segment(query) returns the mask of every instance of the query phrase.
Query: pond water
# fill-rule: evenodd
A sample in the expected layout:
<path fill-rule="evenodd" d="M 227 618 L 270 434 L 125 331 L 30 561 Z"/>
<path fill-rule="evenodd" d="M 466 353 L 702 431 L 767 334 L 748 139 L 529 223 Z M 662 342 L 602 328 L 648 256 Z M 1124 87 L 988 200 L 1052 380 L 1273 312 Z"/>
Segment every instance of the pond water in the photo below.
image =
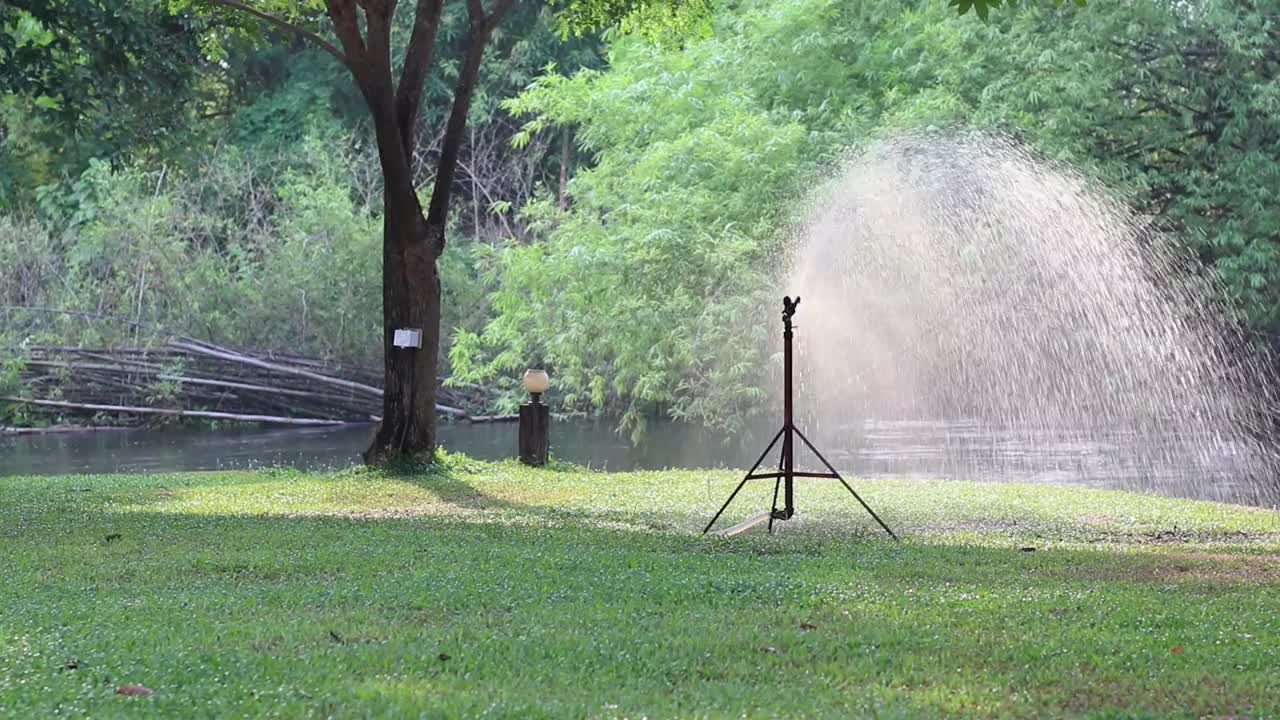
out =
<path fill-rule="evenodd" d="M 987 427 L 974 422 L 866 422 L 857 427 L 810 434 L 830 461 L 851 476 L 1017 481 L 1153 490 L 1170 494 L 1250 502 L 1250 479 L 1243 474 L 1245 449 L 1222 446 L 1207 466 L 1202 439 L 1180 437 L 1139 439 L 1120 433 L 1102 437 L 1072 432 L 1027 434 Z M 136 430 L 0 435 L 0 476 L 126 472 L 158 472 L 288 466 L 311 470 L 343 468 L 357 463 L 372 426 L 355 425 L 322 429 Z M 557 420 L 552 425 L 552 452 L 557 458 L 603 470 L 749 467 L 772 436 L 772 429 L 760 428 L 730 437 L 673 423 L 653 424 L 643 444 L 635 445 L 603 421 Z M 516 425 L 441 424 L 440 435 L 443 446 L 486 460 L 513 457 L 516 451 Z M 817 460 L 799 454 L 797 465 L 813 465 Z"/>

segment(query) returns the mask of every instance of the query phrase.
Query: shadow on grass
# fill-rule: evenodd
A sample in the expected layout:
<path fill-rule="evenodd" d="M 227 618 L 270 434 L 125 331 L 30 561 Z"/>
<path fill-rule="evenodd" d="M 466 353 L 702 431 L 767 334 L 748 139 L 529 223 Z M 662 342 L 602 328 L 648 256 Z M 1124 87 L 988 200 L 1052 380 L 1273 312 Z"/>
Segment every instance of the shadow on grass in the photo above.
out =
<path fill-rule="evenodd" d="M 902 543 L 887 540 L 876 526 L 843 519 L 812 520 L 769 536 L 762 532 L 730 538 L 706 537 L 691 531 L 687 523 L 673 530 L 657 523 L 625 522 L 632 514 L 578 508 L 571 510 L 497 499 L 451 473 L 435 472 L 430 478 L 406 477 L 449 506 L 468 512 L 399 513 L 374 509 L 351 512 L 253 513 L 219 513 L 145 509 L 149 503 L 165 501 L 163 493 L 122 509 L 108 505 L 82 509 L 65 528 L 49 527 L 65 540 L 87 531 L 87 541 L 123 549 L 137 541 L 152 542 L 166 535 L 200 536 L 199 547 L 256 552 L 275 546 L 287 551 L 299 542 L 332 542 L 331 554 L 338 559 L 345 551 L 362 558 L 369 548 L 348 538 L 384 537 L 385 547 L 429 546 L 446 537 L 459 553 L 475 552 L 495 540 L 551 549 L 553 554 L 583 552 L 583 558 L 658 553 L 677 566 L 692 563 L 705 578 L 719 576 L 722 564 L 757 563 L 777 566 L 765 572 L 790 574 L 796 563 L 835 564 L 846 572 L 874 571 L 899 580 L 924 579 L 946 585 L 993 581 L 1002 578 L 1032 584 L 1044 580 L 1092 585 L 1178 586 L 1187 589 L 1211 589 L 1242 584 L 1280 586 L 1280 549 L 1270 544 L 1228 551 L 1173 544 L 1109 543 L 1090 546 L 1073 543 L 1068 532 L 1065 544 L 1035 532 L 1044 545 L 1028 545 L 1002 537 L 958 538 L 945 535 L 911 534 Z"/>
<path fill-rule="evenodd" d="M 123 518 L 148 512 L 157 517 L 217 518 L 243 518 L 261 522 L 283 519 L 311 519 L 371 521 L 412 520 L 420 524 L 457 523 L 554 527 L 577 525 L 641 532 L 680 533 L 685 525 L 692 527 L 694 514 L 655 514 L 649 511 L 582 506 L 581 496 L 594 490 L 581 484 L 563 485 L 545 476 L 582 474 L 584 469 L 563 463 L 535 471 L 513 464 L 476 462 L 457 457 L 429 466 L 385 468 L 357 468 L 324 476 L 283 468 L 252 472 L 202 473 L 103 478 L 110 482 L 93 485 L 94 478 L 61 480 L 76 487 L 43 486 L 24 499 L 38 515 L 51 520 L 62 514 Z M 22 499 L 25 493 L 20 490 L 9 494 Z M 477 484 L 468 478 L 487 477 Z M 527 484 L 520 473 L 531 473 Z"/>
<path fill-rule="evenodd" d="M 1122 545 L 1032 547 L 915 535 L 898 544 L 882 538 L 877 528 L 818 523 L 770 536 L 760 533 L 727 539 L 663 531 L 637 525 L 612 522 L 584 513 L 568 521 L 553 509 L 485 499 L 478 501 L 518 513 L 461 517 L 445 514 L 402 516 L 373 514 L 187 513 L 177 511 L 103 508 L 87 509 L 43 524 L 44 538 L 27 537 L 27 543 L 98 546 L 120 557 L 148 545 L 148 555 L 193 551 L 205 554 L 257 554 L 277 565 L 283 559 L 299 559 L 298 550 L 322 545 L 335 561 L 348 554 L 356 564 L 371 558 L 370 538 L 380 539 L 372 555 L 388 561 L 406 548 L 435 548 L 463 554 L 488 552 L 495 541 L 523 546 L 531 554 L 581 553 L 584 559 L 659 553 L 674 571 L 684 565 L 696 566 L 703 577 L 714 577 L 744 562 L 766 574 L 800 574 L 806 565 L 822 566 L 835 575 L 871 572 L 899 580 L 917 579 L 946 584 L 980 583 L 1001 578 L 1024 585 L 1048 580 L 1098 585 L 1113 583 L 1140 585 L 1218 586 L 1244 584 L 1280 585 L 1280 552 L 1270 546 L 1245 552 L 1209 551 L 1197 547 Z M 471 502 L 477 493 L 468 483 L 448 484 L 441 495 L 455 502 Z"/>
<path fill-rule="evenodd" d="M 1115 558 L 1118 547 L 1156 558 L 1195 544 L 1205 545 L 1182 558 L 1188 577 L 1204 576 L 1201 566 L 1231 563 L 1237 549 L 1266 559 L 1280 553 L 1280 537 L 1270 534 L 1251 535 L 1210 526 L 1189 530 L 1169 530 L 1102 524 L 1085 517 L 993 517 L 959 505 L 955 517 L 942 517 L 930 507 L 880 507 L 886 520 L 907 540 L 901 547 L 887 539 L 853 499 L 838 493 L 805 498 L 821 508 L 779 525 L 776 534 L 767 537 L 760 528 L 735 538 L 704 538 L 698 534 L 713 510 L 701 501 L 682 503 L 684 491 L 672 492 L 643 480 L 636 486 L 598 484 L 569 477 L 586 471 L 565 463 L 534 471 L 514 463 L 488 463 L 447 455 L 434 465 L 385 469 L 359 468 L 323 476 L 287 469 L 241 472 L 108 477 L 95 485 L 95 478 L 63 478 L 0 493 L 0 501 L 25 522 L 0 529 L 0 537 L 17 537 L 32 530 L 64 526 L 69 516 L 103 527 L 122 524 L 137 527 L 131 518 L 146 517 L 157 527 L 178 524 L 189 528 L 223 519 L 265 524 L 310 520 L 389 528 L 528 527 L 544 534 L 582 535 L 589 531 L 604 531 L 608 542 L 634 542 L 647 537 L 669 549 L 722 557 L 787 558 L 822 557 L 834 552 L 899 556 L 918 547 L 956 548 L 968 545 L 991 548 L 1006 557 L 1017 557 L 1024 547 L 1035 557 L 1052 556 L 1062 544 L 1105 546 L 1107 557 Z M 1180 570 L 1079 572 L 1080 579 L 1119 579 L 1132 574 L 1158 579 L 1180 578 Z M 1274 580 L 1268 559 L 1225 573 L 1230 579 L 1250 575 Z M 754 513 L 752 499 L 738 498 L 733 512 Z M 708 487 L 707 504 L 720 500 Z M 108 528 L 98 534 L 103 539 L 117 531 Z M 621 487 L 625 490 L 615 497 L 609 491 Z M 897 500 L 912 499 L 900 491 Z"/>

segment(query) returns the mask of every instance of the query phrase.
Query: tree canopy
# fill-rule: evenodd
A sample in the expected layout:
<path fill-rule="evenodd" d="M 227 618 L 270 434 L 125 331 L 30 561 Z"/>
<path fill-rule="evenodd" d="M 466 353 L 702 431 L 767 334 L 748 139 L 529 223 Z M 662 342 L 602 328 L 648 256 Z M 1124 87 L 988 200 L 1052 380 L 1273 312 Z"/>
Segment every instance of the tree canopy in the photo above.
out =
<path fill-rule="evenodd" d="M 15 0 L 0 5 L 0 133 L 4 138 L 0 168 L 0 203 L 16 202 L 20 187 L 51 181 L 59 172 L 83 170 L 90 158 L 114 158 L 131 151 L 163 152 L 172 148 L 193 115 L 188 109 L 207 63 L 196 42 L 197 19 L 172 14 L 149 2 L 103 2 L 95 0 Z"/>

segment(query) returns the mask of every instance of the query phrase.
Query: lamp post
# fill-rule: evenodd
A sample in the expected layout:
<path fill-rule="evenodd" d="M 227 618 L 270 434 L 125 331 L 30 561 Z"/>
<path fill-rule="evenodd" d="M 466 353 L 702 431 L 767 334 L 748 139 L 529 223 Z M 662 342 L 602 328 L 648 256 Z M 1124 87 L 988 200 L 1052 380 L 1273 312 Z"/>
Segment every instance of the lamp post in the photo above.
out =
<path fill-rule="evenodd" d="M 541 395 L 549 388 L 549 376 L 544 369 L 527 369 L 524 375 L 524 386 L 530 394 L 530 401 L 521 405 L 519 413 L 519 459 L 525 464 L 533 466 L 545 465 L 548 459 L 549 439 L 549 407 L 541 402 Z"/>

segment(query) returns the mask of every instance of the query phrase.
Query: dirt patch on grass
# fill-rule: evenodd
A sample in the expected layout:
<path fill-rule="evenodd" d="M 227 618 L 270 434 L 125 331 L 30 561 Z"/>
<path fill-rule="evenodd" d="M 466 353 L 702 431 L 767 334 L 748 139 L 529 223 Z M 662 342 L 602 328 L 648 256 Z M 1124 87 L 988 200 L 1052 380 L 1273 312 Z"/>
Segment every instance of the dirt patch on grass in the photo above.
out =
<path fill-rule="evenodd" d="M 319 509 L 312 511 L 292 511 L 280 513 L 277 516 L 291 519 L 335 518 L 365 520 L 387 520 L 442 516 L 454 517 L 481 514 L 486 509 L 484 505 L 478 504 L 467 506 L 450 503 L 437 503 L 429 505 L 402 507 L 370 508 L 354 508 L 347 510 Z M 498 509 L 498 505 L 494 504 L 488 509 Z"/>
<path fill-rule="evenodd" d="M 1082 515 L 1073 521 L 1035 519 L 1020 520 L 998 519 L 965 519 L 900 524 L 899 528 L 907 535 L 962 535 L 967 534 L 997 536 L 1029 544 L 1052 543 L 1080 543 L 1112 545 L 1166 547 L 1192 544 L 1241 545 L 1280 545 L 1280 533 L 1264 532 L 1251 532 L 1210 528 L 1129 529 L 1117 526 L 1116 520 L 1100 515 Z"/>
<path fill-rule="evenodd" d="M 1126 544 L 1151 545 L 1173 545 L 1189 543 L 1280 543 L 1280 535 L 1273 533 L 1252 533 L 1241 531 L 1209 530 L 1188 530 L 1172 529 L 1132 532 L 1118 532 L 1108 533 L 1104 536 Z"/>
<path fill-rule="evenodd" d="M 1070 566 L 1060 574 L 1073 578 L 1106 581 L 1152 582 L 1186 582 L 1280 584 L 1280 555 L 1265 555 L 1200 551 L 1177 551 L 1173 552 L 1145 553 L 1129 556 L 1118 556 L 1104 563 Z"/>
<path fill-rule="evenodd" d="M 1252 688 L 1238 686 L 1212 674 L 1205 673 L 1179 686 L 1170 686 L 1154 693 L 1149 683 L 1137 680 L 1100 677 L 1096 669 L 1089 669 L 1082 674 L 1091 678 L 1088 692 L 1075 692 L 1063 698 L 1059 688 L 1044 688 L 1039 693 L 1041 697 L 1059 697 L 1054 703 L 1073 714 L 1088 713 L 1101 713 L 1109 715 L 1123 709 L 1127 710 L 1118 714 L 1124 717 L 1145 715 L 1137 709 L 1159 716 L 1183 716 L 1196 717 L 1202 720 L 1239 720 L 1262 716 L 1253 714 L 1248 708 L 1262 706 L 1265 693 Z"/>

